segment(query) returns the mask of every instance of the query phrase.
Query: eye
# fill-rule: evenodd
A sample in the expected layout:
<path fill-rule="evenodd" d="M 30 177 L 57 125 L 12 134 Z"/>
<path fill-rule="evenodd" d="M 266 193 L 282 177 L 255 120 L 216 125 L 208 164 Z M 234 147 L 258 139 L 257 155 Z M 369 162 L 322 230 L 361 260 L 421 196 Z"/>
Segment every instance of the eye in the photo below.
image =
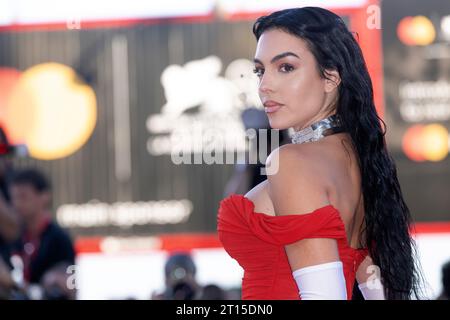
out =
<path fill-rule="evenodd" d="M 288 73 L 294 70 L 294 67 L 292 65 L 288 64 L 284 63 L 286 64 L 282 64 L 280 67 L 280 71 L 282 69 L 286 70 L 281 72 Z"/>
<path fill-rule="evenodd" d="M 261 77 L 263 75 L 263 71 L 265 71 L 261 68 L 255 67 L 253 70 L 253 72 L 258 76 L 256 77 Z"/>

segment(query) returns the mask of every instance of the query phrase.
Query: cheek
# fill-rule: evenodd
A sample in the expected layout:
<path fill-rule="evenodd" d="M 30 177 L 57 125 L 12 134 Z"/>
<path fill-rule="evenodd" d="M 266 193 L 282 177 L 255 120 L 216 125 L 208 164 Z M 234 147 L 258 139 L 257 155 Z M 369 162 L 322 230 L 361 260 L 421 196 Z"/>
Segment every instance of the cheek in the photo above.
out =
<path fill-rule="evenodd" d="M 16 208 L 22 213 L 26 213 L 34 208 L 36 204 L 33 200 L 33 199 L 29 197 L 24 196 L 22 197 L 18 197 L 14 200 L 13 204 L 15 208 Z"/>
<path fill-rule="evenodd" d="M 22 215 L 28 211 L 29 204 L 23 201 L 15 201 L 17 202 L 13 202 L 13 206 L 16 210 L 18 214 L 22 216 Z"/>
<path fill-rule="evenodd" d="M 285 88 L 285 96 L 289 98 L 287 102 L 289 106 L 296 109 L 299 108 L 305 109 L 320 107 L 320 103 L 323 101 L 324 95 L 324 91 L 323 82 L 321 78 L 316 75 L 312 75 L 307 73 L 303 73 L 296 76 L 291 79 L 287 84 Z"/>

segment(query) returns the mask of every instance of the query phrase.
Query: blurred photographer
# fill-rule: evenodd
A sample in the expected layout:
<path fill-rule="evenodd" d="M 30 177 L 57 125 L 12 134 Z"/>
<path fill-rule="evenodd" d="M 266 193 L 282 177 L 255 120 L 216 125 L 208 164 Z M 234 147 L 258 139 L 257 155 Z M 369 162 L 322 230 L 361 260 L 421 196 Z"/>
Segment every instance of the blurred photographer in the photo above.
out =
<path fill-rule="evenodd" d="M 18 241 L 14 244 L 13 257 L 18 261 L 14 264 L 21 266 L 16 268 L 20 270 L 27 293 L 31 299 L 70 299 L 74 297 L 74 289 L 68 288 L 67 281 L 68 276 L 67 268 L 75 265 L 75 252 L 70 235 L 54 221 L 50 212 L 51 192 L 50 184 L 46 177 L 39 171 L 34 169 L 17 170 L 11 178 L 9 185 L 12 207 L 20 218 L 22 227 Z"/>
<path fill-rule="evenodd" d="M 165 278 L 166 288 L 164 292 L 159 294 L 153 293 L 151 300 L 194 300 L 198 299 L 201 289 L 201 288 L 197 283 L 195 278 L 196 272 L 196 267 L 192 258 L 188 253 L 175 253 L 170 255 L 165 266 Z"/>

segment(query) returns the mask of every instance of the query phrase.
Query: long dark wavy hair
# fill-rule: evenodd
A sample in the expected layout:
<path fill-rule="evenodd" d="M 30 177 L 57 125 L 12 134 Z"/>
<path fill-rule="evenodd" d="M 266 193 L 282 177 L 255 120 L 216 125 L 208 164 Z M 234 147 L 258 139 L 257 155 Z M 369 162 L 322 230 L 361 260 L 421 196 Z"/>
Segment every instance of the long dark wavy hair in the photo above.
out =
<path fill-rule="evenodd" d="M 278 11 L 258 18 L 252 28 L 257 41 L 266 30 L 278 29 L 303 39 L 316 59 L 319 73 L 322 78 L 327 78 L 327 70 L 338 70 L 341 80 L 338 89 L 338 101 L 335 107 L 345 129 L 351 136 L 353 145 L 356 150 L 361 174 L 365 214 L 365 227 L 361 232 L 361 237 L 365 233 L 365 241 L 374 264 L 380 268 L 381 277 L 387 299 L 422 299 L 422 290 L 421 285 L 423 278 L 417 255 L 416 245 L 410 233 L 413 226 L 410 212 L 403 198 L 397 175 L 395 163 L 388 152 L 385 139 L 386 127 L 384 122 L 377 114 L 373 98 L 373 87 L 362 52 L 354 36 L 348 29 L 341 17 L 325 9 L 317 7 L 303 7 Z M 382 131 L 380 120 L 385 127 Z"/>

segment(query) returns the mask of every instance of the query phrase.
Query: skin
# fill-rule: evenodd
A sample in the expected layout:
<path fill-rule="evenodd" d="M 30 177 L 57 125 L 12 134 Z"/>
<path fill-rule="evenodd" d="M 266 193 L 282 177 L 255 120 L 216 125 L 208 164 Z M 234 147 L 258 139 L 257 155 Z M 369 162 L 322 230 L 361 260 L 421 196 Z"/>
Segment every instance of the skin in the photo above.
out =
<path fill-rule="evenodd" d="M 266 166 L 278 168 L 274 174 L 268 175 L 268 179 L 249 191 L 245 196 L 255 203 L 255 211 L 271 215 L 305 214 L 330 204 L 338 210 L 344 223 L 347 235 L 348 245 L 354 248 L 360 248 L 359 231 L 362 227 L 364 213 L 360 183 L 361 179 L 355 151 L 351 145 L 351 138 L 346 132 L 332 135 L 312 143 L 284 145 L 273 151 L 267 160 Z M 320 76 L 316 59 L 308 47 L 307 41 L 278 29 L 264 31 L 258 41 L 255 56 L 255 72 L 259 79 L 259 95 L 263 104 L 270 99 L 283 105 L 275 112 L 267 114 L 272 129 L 281 129 L 293 128 L 298 131 L 335 113 L 335 103 L 338 98 L 338 87 L 341 80 L 337 70 L 326 70 L 327 79 Z M 300 240 L 285 247 L 288 259 L 293 271 L 305 267 L 340 260 L 336 239 L 315 238 Z M 370 275 L 365 273 L 365 268 L 373 262 L 368 256 L 358 269 L 356 277 L 359 283 L 365 282 Z"/>
<path fill-rule="evenodd" d="M 259 95 L 262 102 L 273 100 L 284 105 L 276 112 L 268 114 L 270 126 L 275 129 L 284 129 L 292 127 L 297 131 L 306 127 L 334 113 L 326 110 L 337 98 L 337 87 L 340 81 L 338 72 L 329 70 L 329 79 L 320 78 L 316 61 L 304 40 L 279 30 L 275 29 L 264 32 L 258 42 L 255 57 L 255 71 L 259 79 Z M 280 55 L 285 57 L 277 59 Z M 277 60 L 272 61 L 273 57 Z"/>
<path fill-rule="evenodd" d="M 39 227 L 43 219 L 49 214 L 47 209 L 50 201 L 50 192 L 39 192 L 30 184 L 15 184 L 10 187 L 11 201 L 13 208 L 25 225 L 26 229 L 33 235 L 37 235 Z"/>

